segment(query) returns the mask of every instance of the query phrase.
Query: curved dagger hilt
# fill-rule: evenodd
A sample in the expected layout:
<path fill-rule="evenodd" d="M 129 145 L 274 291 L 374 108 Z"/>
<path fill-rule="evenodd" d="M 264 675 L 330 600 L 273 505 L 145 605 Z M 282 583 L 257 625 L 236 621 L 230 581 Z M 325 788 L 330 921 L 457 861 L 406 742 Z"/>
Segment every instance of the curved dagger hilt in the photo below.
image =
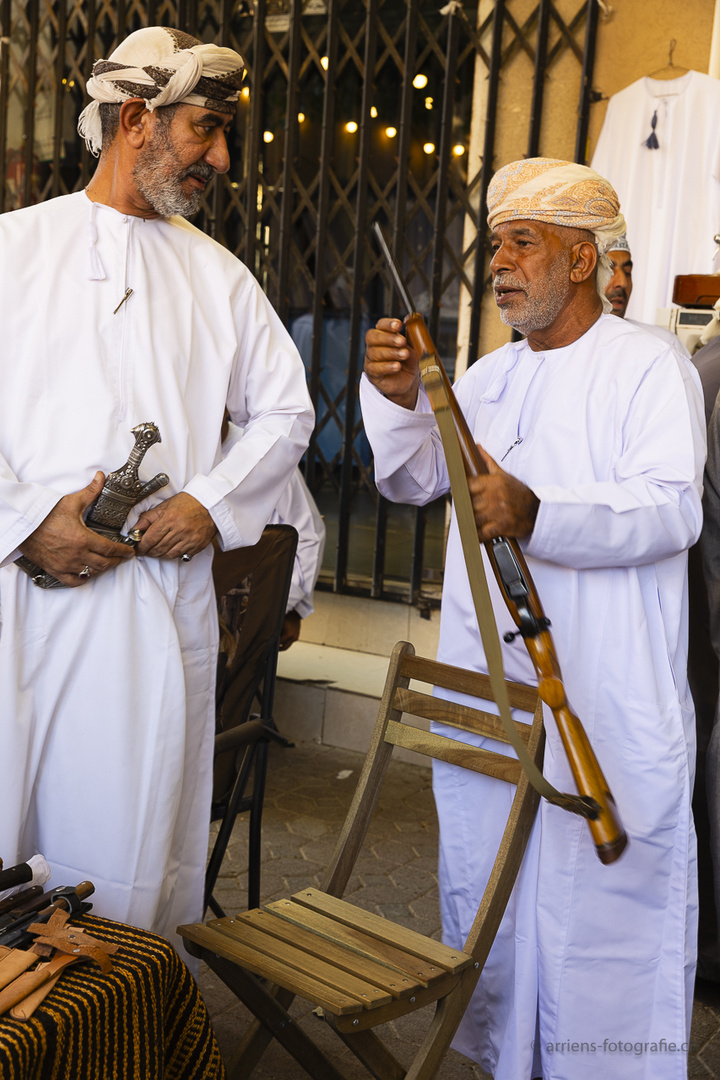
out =
<path fill-rule="evenodd" d="M 86 513 L 85 522 L 88 527 L 112 540 L 133 545 L 137 542 L 136 538 L 121 533 L 130 510 L 144 499 L 169 483 L 169 477 L 161 472 L 148 481 L 142 482 L 139 477 L 139 467 L 148 449 L 162 439 L 155 423 L 142 423 L 132 429 L 135 439 L 135 445 L 126 463 L 120 469 L 108 473 L 101 493 L 91 505 Z"/>
<path fill-rule="evenodd" d="M 144 482 L 139 479 L 139 467 L 148 449 L 162 440 L 156 424 L 147 422 L 138 425 L 132 429 L 135 439 L 135 444 L 126 463 L 120 469 L 108 473 L 101 492 L 88 509 L 85 516 L 85 525 L 94 531 L 116 542 L 134 546 L 141 539 L 139 534 L 126 535 L 122 533 L 129 511 L 141 501 L 170 482 L 166 473 L 159 473 L 149 481 Z M 66 587 L 59 580 L 26 557 L 22 556 L 15 561 L 17 566 L 30 576 L 34 584 L 45 589 Z"/>

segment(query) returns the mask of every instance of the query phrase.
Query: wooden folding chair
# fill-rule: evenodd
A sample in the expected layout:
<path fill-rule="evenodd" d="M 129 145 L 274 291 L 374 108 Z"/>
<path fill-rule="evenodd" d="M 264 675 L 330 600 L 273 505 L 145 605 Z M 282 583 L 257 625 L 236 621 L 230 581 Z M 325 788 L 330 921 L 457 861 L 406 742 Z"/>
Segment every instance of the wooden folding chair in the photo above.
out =
<path fill-rule="evenodd" d="M 341 1072 L 286 1012 L 296 994 L 321 1007 L 326 1020 L 372 1075 L 383 1080 L 431 1080 L 437 1072 L 479 978 L 517 876 L 539 800 L 516 759 L 421 730 L 408 721 L 421 717 L 507 742 L 498 716 L 409 689 L 411 679 L 487 700 L 492 699 L 489 678 L 415 656 L 413 646 L 400 641 L 393 652 L 371 746 L 322 890 L 312 888 L 237 916 L 178 928 L 190 952 L 203 959 L 256 1016 L 232 1063 L 232 1078 L 248 1078 L 271 1038 L 275 1037 L 315 1080 L 343 1080 Z M 462 952 L 340 900 L 365 836 L 394 745 L 495 777 L 517 787 L 493 870 Z M 399 1063 L 371 1029 L 435 1002 L 438 1008 L 408 1070 Z M 510 706 L 533 714 L 532 724 L 515 722 L 533 760 L 541 763 L 544 741 L 541 704 L 535 689 L 508 682 Z"/>

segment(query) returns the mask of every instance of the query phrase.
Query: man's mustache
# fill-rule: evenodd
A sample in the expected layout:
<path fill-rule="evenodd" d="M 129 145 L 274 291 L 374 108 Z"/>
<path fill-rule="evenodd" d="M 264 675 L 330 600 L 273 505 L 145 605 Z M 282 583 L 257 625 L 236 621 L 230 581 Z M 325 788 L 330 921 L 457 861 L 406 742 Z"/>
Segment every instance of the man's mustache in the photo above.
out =
<path fill-rule="evenodd" d="M 526 294 L 526 282 L 507 274 L 497 274 L 493 280 L 493 289 L 497 290 L 498 288 L 511 289 L 518 289 Z"/>
<path fill-rule="evenodd" d="M 191 176 L 197 177 L 208 182 L 214 177 L 215 171 L 210 165 L 205 162 L 199 162 L 185 170 L 182 176 L 183 180 Z"/>

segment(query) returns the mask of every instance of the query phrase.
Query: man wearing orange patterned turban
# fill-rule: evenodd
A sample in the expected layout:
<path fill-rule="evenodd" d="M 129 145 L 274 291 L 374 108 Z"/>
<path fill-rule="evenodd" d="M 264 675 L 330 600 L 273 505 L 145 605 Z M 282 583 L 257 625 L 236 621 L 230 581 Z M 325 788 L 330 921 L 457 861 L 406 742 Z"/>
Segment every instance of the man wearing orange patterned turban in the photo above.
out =
<path fill-rule="evenodd" d="M 494 175 L 488 190 L 488 223 L 491 229 L 507 220 L 535 220 L 557 225 L 586 229 L 594 233 L 603 250 L 624 232 L 624 219 L 620 213 L 619 200 L 613 188 L 605 179 L 588 167 L 566 161 L 543 158 L 535 158 L 514 162 L 502 168 Z"/>
<path fill-rule="evenodd" d="M 610 184 L 588 167 L 569 162 L 539 158 L 523 160 L 509 164 L 495 174 L 488 189 L 488 224 L 491 229 L 510 220 L 532 220 L 563 227 L 585 230 L 593 234 L 598 250 L 597 288 L 605 311 L 611 310 L 605 300 L 604 290 L 613 270 L 606 256 L 614 241 L 625 233 L 625 222 L 620 210 L 618 197 Z"/>
<path fill-rule="evenodd" d="M 457 383 L 455 393 L 490 472 L 469 482 L 480 540 L 510 535 L 520 540 L 552 630 L 569 700 L 584 724 L 615 799 L 630 842 L 618 862 L 601 865 L 585 822 L 545 802 L 540 809 L 513 895 L 454 1045 L 499 1080 L 648 1080 L 685 1080 L 696 948 L 695 843 L 690 807 L 694 764 L 693 710 L 686 677 L 687 549 L 698 536 L 705 434 L 697 375 L 666 343 L 603 310 L 597 263 L 624 229 L 616 197 L 610 185 L 591 170 L 568 162 L 534 159 L 509 164 L 495 175 L 488 192 L 494 294 L 502 320 L 525 335 L 476 362 Z M 380 492 L 394 501 L 423 504 L 449 490 L 448 476 L 436 424 L 399 320 L 387 318 L 369 333 L 361 399 Z M 439 762 L 434 767 L 434 788 L 440 825 L 440 878 L 444 939 L 460 948 L 490 872 L 512 796 L 504 783 Z M 487 671 L 454 515 L 447 547 L 438 659 L 476 671 Z M 493 579 L 487 574 L 501 640 L 506 678 L 534 685 L 533 665 Z M 545 773 L 560 790 L 572 790 L 572 779 L 553 718 L 548 714 Z M 437 727 L 445 737 L 479 741 L 454 729 Z"/>

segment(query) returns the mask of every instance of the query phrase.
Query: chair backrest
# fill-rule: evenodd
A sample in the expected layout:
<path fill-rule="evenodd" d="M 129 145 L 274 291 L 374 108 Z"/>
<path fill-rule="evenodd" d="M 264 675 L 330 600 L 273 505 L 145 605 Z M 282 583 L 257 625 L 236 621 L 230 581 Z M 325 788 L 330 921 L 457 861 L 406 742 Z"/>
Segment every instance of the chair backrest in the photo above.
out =
<path fill-rule="evenodd" d="M 274 665 L 289 592 L 298 537 L 297 530 L 289 525 L 267 525 L 257 545 L 225 552 L 216 550 L 213 561 L 213 575 L 223 631 L 218 667 L 216 698 L 216 734 L 247 721 L 260 686 L 269 674 L 274 679 Z M 235 753 L 216 755 L 213 799 L 220 799 L 233 782 L 235 768 Z"/>
<path fill-rule="evenodd" d="M 481 699 L 478 703 L 494 701 L 489 677 L 415 656 L 413 645 L 400 641 L 393 650 L 383 695 L 367 758 L 346 820 L 322 887 L 325 892 L 341 898 L 365 837 L 394 745 L 400 746 L 430 758 L 449 762 L 517 786 L 491 876 L 464 948 L 482 966 L 500 922 L 523 857 L 539 798 L 516 758 L 427 731 L 412 722 L 420 718 L 509 743 L 498 715 L 431 695 L 432 686 Z M 543 705 L 535 688 L 510 682 L 506 683 L 511 707 L 532 715 L 532 723 L 514 722 L 531 758 L 541 766 L 544 747 Z M 416 689 L 414 684 L 426 684 L 427 690 Z"/>

